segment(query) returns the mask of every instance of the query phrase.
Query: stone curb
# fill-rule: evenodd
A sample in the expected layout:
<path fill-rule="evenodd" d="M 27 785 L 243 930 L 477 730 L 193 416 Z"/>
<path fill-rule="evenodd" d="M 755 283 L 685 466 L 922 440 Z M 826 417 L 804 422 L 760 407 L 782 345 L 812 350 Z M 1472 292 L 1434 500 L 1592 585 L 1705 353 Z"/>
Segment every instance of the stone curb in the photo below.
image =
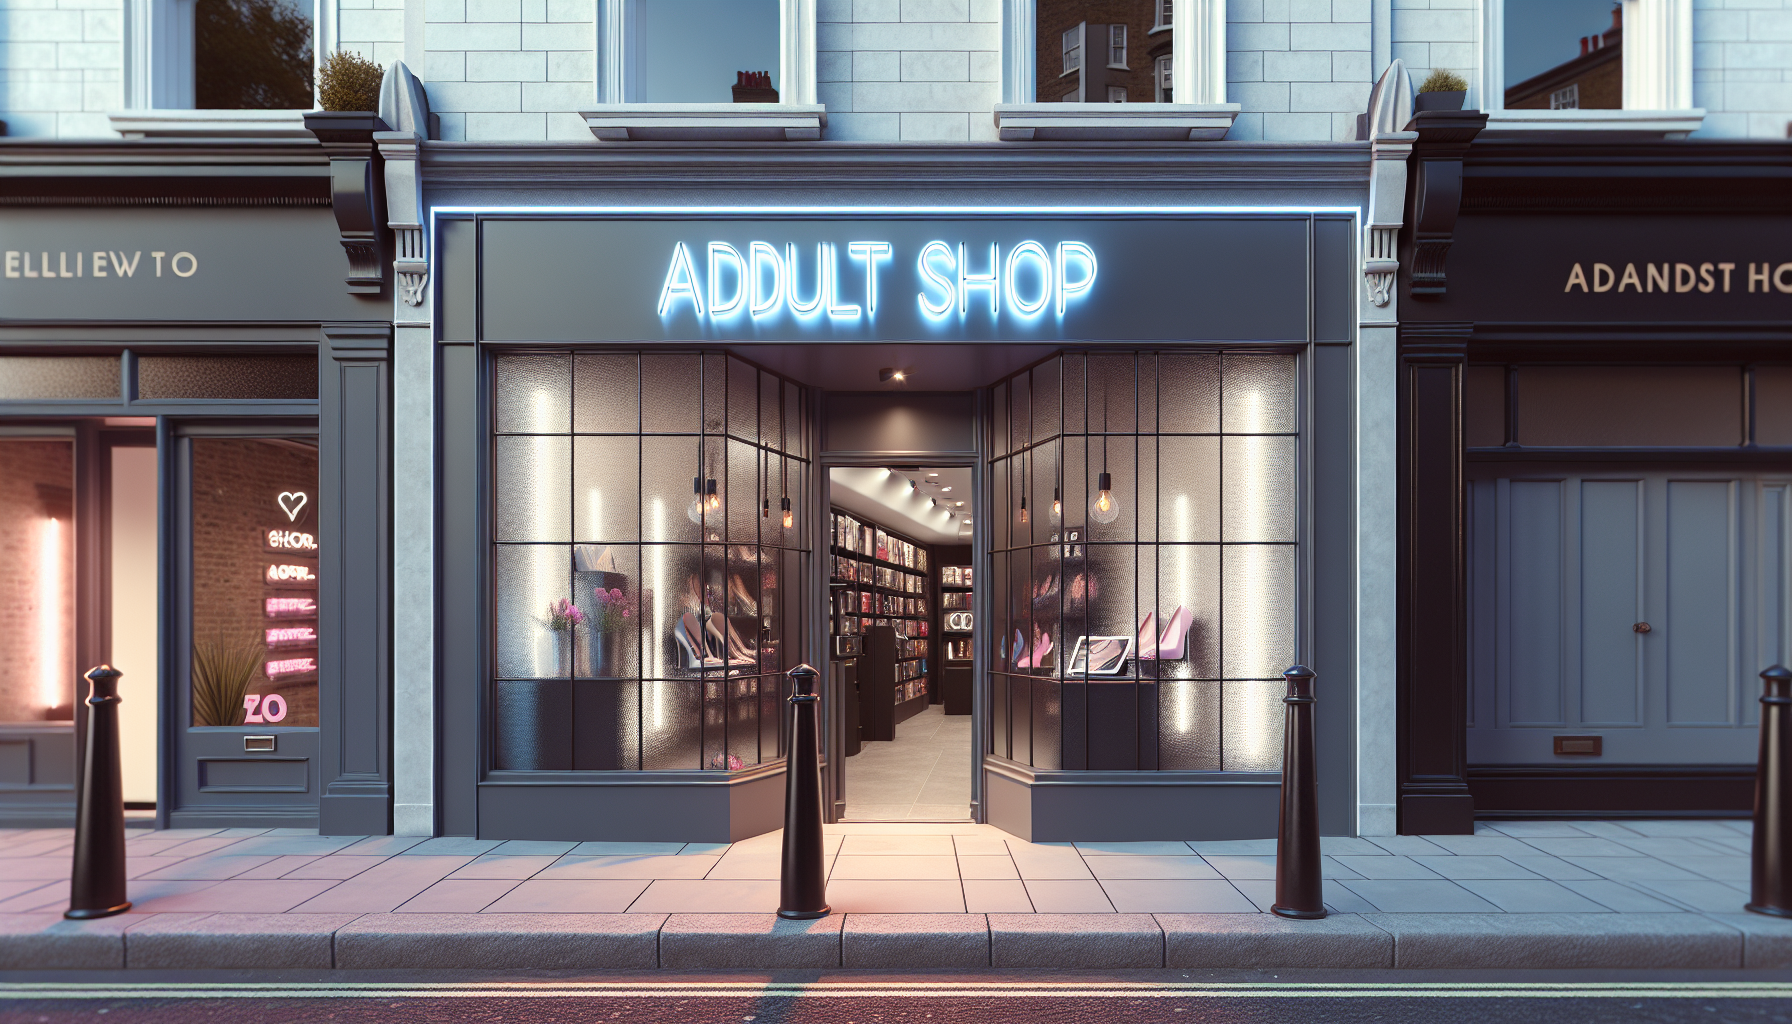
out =
<path fill-rule="evenodd" d="M 1318 921 L 1291 921 L 1263 914 L 836 914 L 814 921 L 786 921 L 769 914 L 131 914 L 83 923 L 36 913 L 0 915 L 0 969 L 391 968 L 505 969 L 1040 968 L 1118 969 L 1160 967 L 1241 968 L 1792 968 L 1792 922 L 1743 913 L 1561 914 L 1340 914 Z"/>

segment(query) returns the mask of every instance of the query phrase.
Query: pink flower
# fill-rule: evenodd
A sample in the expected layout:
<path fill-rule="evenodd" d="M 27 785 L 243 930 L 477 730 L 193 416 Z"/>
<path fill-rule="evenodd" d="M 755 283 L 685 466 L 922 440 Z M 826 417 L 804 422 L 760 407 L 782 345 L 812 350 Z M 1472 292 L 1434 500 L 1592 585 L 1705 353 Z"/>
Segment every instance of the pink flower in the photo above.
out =
<path fill-rule="evenodd" d="M 618 588 L 612 588 L 608 593 L 611 600 L 618 602 L 624 601 L 624 593 Z"/>

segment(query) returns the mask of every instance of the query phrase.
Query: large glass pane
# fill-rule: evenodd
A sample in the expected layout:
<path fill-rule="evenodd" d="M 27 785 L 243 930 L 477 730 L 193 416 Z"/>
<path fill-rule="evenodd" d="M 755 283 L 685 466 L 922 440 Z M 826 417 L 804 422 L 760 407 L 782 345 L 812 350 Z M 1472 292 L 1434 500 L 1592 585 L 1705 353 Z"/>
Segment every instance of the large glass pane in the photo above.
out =
<path fill-rule="evenodd" d="M 1060 0 L 1036 5 L 1035 102 L 1141 103 L 1173 101 L 1170 81 L 1172 0 Z"/>
<path fill-rule="evenodd" d="M 700 463 L 700 445 L 695 437 L 649 437 L 642 438 L 641 495 L 642 539 L 651 542 L 688 542 L 700 539 L 701 512 L 699 506 L 701 500 L 706 500 L 707 481 Z"/>
<path fill-rule="evenodd" d="M 642 683 L 641 729 L 642 768 L 649 770 L 695 769 L 700 767 L 702 736 L 702 683 L 694 680 L 649 680 Z"/>
<path fill-rule="evenodd" d="M 1216 354 L 1163 354 L 1158 360 L 1163 398 L 1159 411 L 1159 430 L 1165 433 L 1213 433 L 1219 431 L 1220 383 L 1220 357 Z"/>
<path fill-rule="evenodd" d="M 1510 109 L 1621 109 L 1623 94 L 1623 76 L 1621 6 L 1608 0 L 1505 0 L 1503 17 L 1504 105 Z"/>
<path fill-rule="evenodd" d="M 1223 495 L 1224 539 L 1228 541 L 1296 541 L 1299 491 L 1296 462 L 1298 439 L 1290 436 L 1228 436 L 1223 439 Z M 1189 439 L 1206 442 L 1210 438 Z"/>
<path fill-rule="evenodd" d="M 1033 437 L 1037 440 L 1056 435 L 1060 430 L 1060 414 L 1061 396 L 1059 378 L 1062 367 L 1062 359 L 1052 359 L 1032 369 L 1032 383 Z"/>
<path fill-rule="evenodd" d="M 1296 662 L 1297 587 L 1295 567 L 1295 548 L 1291 545 L 1227 545 L 1222 556 L 1223 586 L 1223 672 L 1226 679 L 1279 679 L 1282 671 Z"/>
<path fill-rule="evenodd" d="M 1158 567 L 1154 628 L 1158 645 L 1157 673 L 1160 678 L 1188 678 L 1217 679 L 1221 676 L 1220 639 L 1221 615 L 1220 563 L 1222 549 L 1216 545 L 1167 544 L 1156 547 Z"/>
<path fill-rule="evenodd" d="M 1135 371 L 1135 358 L 1131 353 L 1122 355 L 1110 354 L 1088 356 L 1088 429 L 1090 433 L 1133 433 L 1136 428 L 1136 401 L 1137 379 Z"/>
<path fill-rule="evenodd" d="M 1085 511 L 1089 537 L 1098 541 L 1133 540 L 1138 514 L 1137 465 L 1135 459 L 1136 438 L 1131 435 L 1091 437 L 1086 480 L 1089 498 Z M 1103 490 L 1104 475 L 1108 487 Z"/>
<path fill-rule="evenodd" d="M 567 489 L 571 455 L 571 438 L 564 436 L 501 436 L 495 439 L 496 500 L 494 521 L 495 537 L 498 541 L 547 541 L 564 542 L 570 540 L 571 520 Z"/>
<path fill-rule="evenodd" d="M 315 440 L 200 438 L 192 440 L 192 547 L 194 586 L 191 661 L 192 725 L 229 726 L 250 722 L 309 727 L 317 726 L 319 548 L 317 522 L 318 455 Z"/>
<path fill-rule="evenodd" d="M 7 652 L 0 659 L 0 723 L 72 719 L 75 692 L 74 611 L 75 605 L 73 495 L 74 473 L 73 443 L 68 439 L 0 439 L 0 566 L 0 651 Z M 250 581 L 255 588 L 244 615 L 253 615 L 260 584 Z M 259 548 L 253 548 L 250 560 L 257 560 Z"/>
<path fill-rule="evenodd" d="M 625 101 L 645 103 L 779 103 L 780 75 L 780 8 L 778 0 L 632 0 L 627 9 L 632 22 L 625 27 L 631 41 Z"/>
<path fill-rule="evenodd" d="M 192 8 L 192 105 L 198 109 L 308 110 L 314 108 L 311 5 L 281 0 L 197 0 Z"/>
<path fill-rule="evenodd" d="M 1227 433 L 1294 433 L 1298 428 L 1298 420 L 1295 360 L 1293 356 L 1274 354 L 1226 354 L 1223 365 L 1223 430 Z"/>
<path fill-rule="evenodd" d="M 639 675 L 638 658 L 643 612 L 640 565 L 641 549 L 631 544 L 577 544 L 573 546 L 573 599 L 582 614 L 582 622 L 576 623 L 573 674 L 582 678 L 625 678 Z"/>
<path fill-rule="evenodd" d="M 727 491 L 726 496 L 728 540 L 735 544 L 757 544 L 763 525 L 769 537 L 774 521 L 763 514 L 766 510 L 760 483 L 764 469 L 764 458 L 760 448 L 730 439 L 727 443 Z M 781 511 L 778 516 L 781 523 Z"/>
<path fill-rule="evenodd" d="M 573 463 L 572 500 L 573 539 L 584 541 L 632 541 L 640 536 L 639 463 L 638 451 L 642 442 L 635 434 L 619 436 L 581 436 L 572 440 Z"/>
<path fill-rule="evenodd" d="M 1010 430 L 1010 451 L 1017 451 L 1025 447 L 1031 440 L 1031 389 L 1028 375 L 1023 374 L 1013 378 L 1010 383 L 1010 397 L 1009 414 L 1011 419 Z"/>
<path fill-rule="evenodd" d="M 699 429 L 701 411 L 695 386 L 699 378 L 700 366 L 699 357 L 694 354 L 655 355 L 642 355 L 641 387 L 642 431 L 650 433 L 696 433 Z"/>
<path fill-rule="evenodd" d="M 635 433 L 639 428 L 640 396 L 639 361 L 634 354 L 583 354 L 575 357 L 573 370 L 576 389 L 573 400 L 575 431 L 591 433 Z"/>
<path fill-rule="evenodd" d="M 497 674 L 504 678 L 564 678 L 573 675 L 577 648 L 583 637 L 578 619 L 565 609 L 570 600 L 570 549 L 563 545 L 499 545 L 495 551 Z"/>
<path fill-rule="evenodd" d="M 729 358 L 727 362 L 728 388 L 728 432 L 749 442 L 758 441 L 758 406 L 759 398 L 758 373 L 753 367 L 737 359 Z"/>
<path fill-rule="evenodd" d="M 499 433 L 565 433 L 570 426 L 572 365 L 570 356 L 506 356 L 495 361 L 496 422 Z"/>
<path fill-rule="evenodd" d="M 1159 768 L 1165 770 L 1217 771 L 1222 768 L 1220 752 L 1220 684 L 1216 682 L 1178 679 L 1160 681 L 1159 689 Z"/>
<path fill-rule="evenodd" d="M 1223 768 L 1230 771 L 1279 772 L 1282 766 L 1282 745 L 1285 721 L 1285 706 L 1282 699 L 1286 689 L 1284 681 L 1228 681 L 1223 684 Z"/>
<path fill-rule="evenodd" d="M 1158 540 L 1168 542 L 1215 541 L 1220 539 L 1220 446 L 1218 437 L 1159 436 L 1158 441 L 1160 459 L 1158 508 L 1159 524 Z"/>
<path fill-rule="evenodd" d="M 700 674 L 707 665 L 719 664 L 706 638 L 705 622 L 709 609 L 705 606 L 702 579 L 702 549 L 694 545 L 655 545 L 645 545 L 642 550 L 643 606 L 643 675 L 675 678 Z"/>

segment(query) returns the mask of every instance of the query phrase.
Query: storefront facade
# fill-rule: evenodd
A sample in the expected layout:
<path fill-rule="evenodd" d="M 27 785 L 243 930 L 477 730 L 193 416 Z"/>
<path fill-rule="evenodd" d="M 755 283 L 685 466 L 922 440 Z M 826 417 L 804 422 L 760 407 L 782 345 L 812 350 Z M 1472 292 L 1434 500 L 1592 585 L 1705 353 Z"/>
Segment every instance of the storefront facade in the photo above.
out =
<path fill-rule="evenodd" d="M 1481 115 L 1419 115 L 1409 225 L 1402 242 L 1401 405 L 1401 829 L 1407 832 L 1467 831 L 1474 818 L 1745 815 L 1751 807 L 1760 670 L 1785 661 L 1787 436 L 1781 428 L 1791 269 L 1779 254 L 1785 229 L 1785 144 L 1499 142 L 1477 138 Z"/>
<path fill-rule="evenodd" d="M 345 195 L 331 163 L 368 165 L 374 155 L 366 132 L 359 145 L 170 143 L 11 145 L 3 189 L 4 276 L 0 280 L 0 458 L 4 459 L 8 663 L 0 741 L 7 751 L 0 814 L 9 826 L 70 822 L 86 692 L 77 674 L 104 662 L 121 668 L 126 804 L 164 827 L 314 827 L 337 834 L 390 831 L 390 271 L 345 259 L 372 234 L 349 230 L 374 197 Z"/>

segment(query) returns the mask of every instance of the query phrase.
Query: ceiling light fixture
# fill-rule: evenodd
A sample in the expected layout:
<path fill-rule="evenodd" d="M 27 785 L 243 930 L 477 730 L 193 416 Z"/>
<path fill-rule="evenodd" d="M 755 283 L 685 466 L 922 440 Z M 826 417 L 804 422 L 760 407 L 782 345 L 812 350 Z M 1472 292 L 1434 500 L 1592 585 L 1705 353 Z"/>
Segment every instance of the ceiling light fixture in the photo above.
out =
<path fill-rule="evenodd" d="M 927 476 L 936 478 L 941 475 L 937 472 L 930 472 Z"/>
<path fill-rule="evenodd" d="M 902 382 L 907 379 L 906 372 L 900 369 L 894 368 L 882 368 L 879 372 L 879 383 Z"/>

